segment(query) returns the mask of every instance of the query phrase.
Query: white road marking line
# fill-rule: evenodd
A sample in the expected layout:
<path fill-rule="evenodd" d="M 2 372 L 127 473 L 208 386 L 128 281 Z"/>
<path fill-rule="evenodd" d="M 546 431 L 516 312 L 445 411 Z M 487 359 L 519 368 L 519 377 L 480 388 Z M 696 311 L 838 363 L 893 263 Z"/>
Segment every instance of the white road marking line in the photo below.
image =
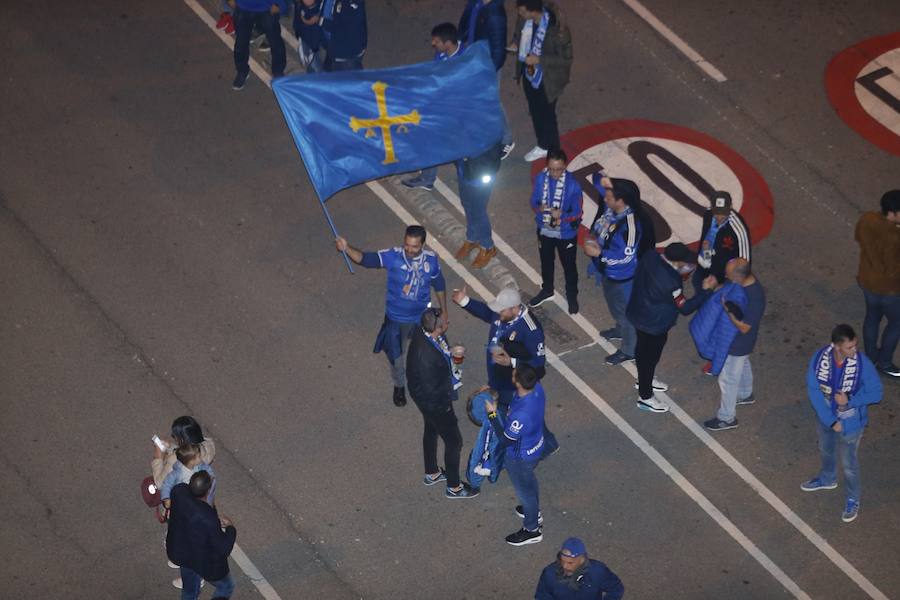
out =
<path fill-rule="evenodd" d="M 656 391 L 656 395 L 661 397 L 669 403 L 672 414 L 759 495 L 865 592 L 875 600 L 889 600 L 882 592 L 753 474 L 747 468 L 716 440 L 666 393 Z M 492 234 L 496 246 L 524 275 L 536 285 L 541 285 L 541 276 L 523 258 L 498 235 L 495 230 Z M 608 352 L 614 352 L 617 348 L 606 339 L 600 336 L 597 328 L 580 313 L 568 316 L 586 333 Z M 457 211 L 464 215 L 464 210 L 458 197 L 439 177 L 435 182 L 435 187 Z M 637 379 L 637 373 L 635 363 L 631 361 L 619 365 Z M 553 300 L 563 312 L 567 314 L 567 304 L 558 293 Z"/>
<path fill-rule="evenodd" d="M 786 588 L 799 598 L 810 598 L 784 572 L 761 551 L 702 494 L 584 382 L 557 357 L 548 351 L 548 360 L 552 357 L 554 366 L 656 464 Z M 889 600 L 881 592 L 781 501 L 708 434 L 664 393 L 682 422 L 686 419 L 708 439 L 707 445 L 716 453 L 715 445 L 734 462 L 737 467 L 759 485 L 753 487 L 768 501 L 765 491 L 795 519 L 779 511 L 784 516 L 871 596 L 879 600 Z M 445 263 L 455 271 L 483 298 L 493 298 L 492 294 L 434 237 L 429 245 L 442 256 Z M 235 543 L 235 549 L 246 561 L 246 565 L 257 577 L 252 576 L 243 565 L 239 565 L 267 600 L 281 600 L 278 594 Z M 406 224 L 418 223 L 378 181 L 365 183 Z M 540 275 L 504 241 L 495 235 L 495 244 L 531 281 L 540 284 Z M 215 20 L 194 0 L 183 0 L 229 48 L 233 49 L 233 39 L 223 32 L 215 29 Z M 581 315 L 569 315 L 587 333 L 610 353 L 616 349 L 608 340 L 600 337 L 597 329 Z M 435 186 L 453 204 L 463 213 L 458 197 L 439 178 Z M 271 89 L 271 77 L 252 56 L 250 62 L 252 71 Z M 636 379 L 636 369 L 631 362 L 622 366 Z M 297 41 L 288 34 L 288 44 L 296 49 Z M 554 300 L 563 310 L 567 309 L 558 296 Z M 563 369 L 570 373 L 584 389 L 580 388 L 576 381 L 564 374 Z M 831 556 L 818 544 L 817 540 L 836 556 Z M 742 475 L 734 466 L 725 461 L 737 474 Z M 629 427 L 633 437 L 621 426 Z M 650 452 L 655 453 L 661 462 L 657 461 Z M 799 527 L 798 523 L 808 530 L 809 534 Z M 585 395 L 586 388 L 593 396 Z M 282 35 L 288 31 L 282 26 Z M 610 414 L 615 415 L 617 421 L 611 418 Z M 608 410 L 608 414 L 597 401 Z"/>
<path fill-rule="evenodd" d="M 725 75 L 697 52 L 679 36 L 657 18 L 637 0 L 623 0 L 621 1 L 640 17 L 711 78 L 720 83 L 727 81 Z"/>

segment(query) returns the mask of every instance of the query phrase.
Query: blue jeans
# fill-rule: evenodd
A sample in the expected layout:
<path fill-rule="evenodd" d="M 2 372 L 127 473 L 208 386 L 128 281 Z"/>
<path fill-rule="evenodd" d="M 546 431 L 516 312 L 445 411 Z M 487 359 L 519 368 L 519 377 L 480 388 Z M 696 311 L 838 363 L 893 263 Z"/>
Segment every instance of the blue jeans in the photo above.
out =
<path fill-rule="evenodd" d="M 272 15 L 269 11 L 255 12 L 235 8 L 233 15 L 235 29 L 234 62 L 237 73 L 245 74 L 249 73 L 250 41 L 254 24 L 265 33 L 268 42 L 270 46 L 272 61 L 272 77 L 281 77 L 284 73 L 286 62 L 286 52 L 281 33 L 279 15 Z"/>
<path fill-rule="evenodd" d="M 487 208 L 493 186 L 493 181 L 486 184 L 480 182 L 471 182 L 460 176 L 459 184 L 460 199 L 466 215 L 466 241 L 478 242 L 482 248 L 489 249 L 493 248 L 492 230 Z"/>
<path fill-rule="evenodd" d="M 635 350 L 637 338 L 637 332 L 626 316 L 626 311 L 633 287 L 633 280 L 618 282 L 601 275 L 601 284 L 609 311 L 622 337 L 620 351 L 629 356 L 635 356 Z"/>
<path fill-rule="evenodd" d="M 866 355 L 878 366 L 887 367 L 893 363 L 893 356 L 900 340 L 900 295 L 881 295 L 872 293 L 862 287 L 865 299 L 866 310 L 863 328 L 863 340 Z M 878 343 L 880 323 L 886 316 L 887 324 L 882 334 L 880 348 Z"/>
<path fill-rule="evenodd" d="M 730 422 L 736 418 L 736 404 L 738 399 L 747 399 L 753 392 L 753 375 L 749 355 L 743 356 L 737 356 L 729 355 L 724 364 L 723 368 L 718 377 L 718 382 L 721 393 L 720 407 L 716 417 L 721 421 Z"/>
<path fill-rule="evenodd" d="M 201 576 L 194 571 L 185 567 L 180 567 L 180 571 L 183 587 L 182 586 L 181 600 L 198 600 L 201 588 Z M 216 589 L 215 598 L 230 598 L 234 591 L 235 587 L 235 583 L 230 573 L 223 578 L 217 581 L 207 581 Z"/>
<path fill-rule="evenodd" d="M 816 419 L 817 424 L 822 467 L 818 477 L 823 483 L 828 484 L 836 482 L 836 449 L 840 454 L 844 475 L 847 500 L 860 501 L 860 474 L 857 454 L 863 431 L 862 429 L 848 436 L 834 431 Z"/>
<path fill-rule="evenodd" d="M 524 460 L 512 457 L 508 453 L 505 458 L 504 467 L 507 471 L 517 496 L 523 507 L 524 515 L 524 527 L 530 531 L 536 531 L 539 527 L 538 517 L 539 513 L 539 484 L 534 471 L 540 460 Z"/>

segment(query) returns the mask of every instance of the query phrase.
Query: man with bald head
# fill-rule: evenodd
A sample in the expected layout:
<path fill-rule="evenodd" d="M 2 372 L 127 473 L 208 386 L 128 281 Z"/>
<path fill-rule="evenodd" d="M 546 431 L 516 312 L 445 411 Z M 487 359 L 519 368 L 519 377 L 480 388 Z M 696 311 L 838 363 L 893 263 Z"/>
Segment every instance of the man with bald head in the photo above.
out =
<path fill-rule="evenodd" d="M 757 337 L 760 322 L 765 310 L 766 300 L 763 287 L 751 271 L 750 263 L 745 258 L 732 258 L 726 265 L 725 272 L 726 279 L 742 286 L 747 298 L 747 303 L 742 315 L 738 315 L 726 304 L 725 309 L 732 323 L 739 331 L 731 344 L 727 358 L 718 378 L 721 395 L 720 406 L 716 416 L 704 423 L 706 428 L 713 431 L 737 428 L 736 405 L 748 405 L 755 402 L 753 395 L 753 378 L 750 359 Z"/>

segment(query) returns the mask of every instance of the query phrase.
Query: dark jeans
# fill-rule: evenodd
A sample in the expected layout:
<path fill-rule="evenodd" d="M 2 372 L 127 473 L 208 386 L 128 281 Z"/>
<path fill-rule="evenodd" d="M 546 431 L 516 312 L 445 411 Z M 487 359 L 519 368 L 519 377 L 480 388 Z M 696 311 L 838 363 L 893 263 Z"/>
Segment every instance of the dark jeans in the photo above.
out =
<path fill-rule="evenodd" d="M 893 356 L 900 340 L 900 295 L 881 295 L 872 293 L 862 287 L 865 299 L 866 310 L 863 328 L 863 340 L 866 355 L 878 366 L 886 367 L 893 364 Z M 887 318 L 887 324 L 882 334 L 880 347 L 878 343 L 880 323 L 883 318 Z"/>
<path fill-rule="evenodd" d="M 569 302 L 577 300 L 578 290 L 578 276 L 576 264 L 576 257 L 578 248 L 576 238 L 568 239 L 560 239 L 547 237 L 538 233 L 538 242 L 541 266 L 542 290 L 552 293 L 554 289 L 555 263 L 555 255 L 558 255 L 564 271 L 566 291 L 566 297 Z"/>
<path fill-rule="evenodd" d="M 180 573 L 182 581 L 182 587 L 181 600 L 198 600 L 201 588 L 201 578 L 199 574 L 192 570 L 185 567 L 180 567 Z M 235 583 L 230 573 L 222 579 L 208 582 L 216 589 L 215 598 L 230 598 L 234 591 L 235 587 Z"/>
<path fill-rule="evenodd" d="M 331 56 L 326 53 L 326 56 L 324 66 L 324 71 L 328 72 L 332 72 L 356 70 L 363 70 L 363 66 L 362 57 L 358 57 L 345 60 L 336 60 Z"/>
<path fill-rule="evenodd" d="M 531 531 L 536 531 L 539 527 L 539 483 L 534 472 L 539 460 L 524 460 L 512 457 L 508 453 L 504 462 L 504 467 L 507 471 L 517 496 L 523 507 L 524 516 L 524 527 Z"/>
<path fill-rule="evenodd" d="M 556 114 L 556 101 L 548 102 L 543 81 L 537 89 L 533 88 L 530 82 L 523 75 L 522 79 L 524 91 L 537 140 L 537 145 L 546 150 L 560 147 L 560 139 Z"/>
<path fill-rule="evenodd" d="M 638 375 L 639 391 L 640 398 L 646 400 L 653 397 L 652 381 L 664 347 L 667 341 L 668 332 L 658 335 L 654 335 L 637 329 L 637 340 L 635 350 L 635 358 Z"/>
<path fill-rule="evenodd" d="M 424 419 L 423 450 L 425 473 L 430 474 L 437 473 L 439 469 L 437 462 L 437 440 L 439 435 L 444 443 L 444 461 L 448 487 L 456 487 L 460 485 L 460 458 L 462 446 L 462 438 L 452 404 L 447 411 L 439 412 L 421 411 Z"/>
<path fill-rule="evenodd" d="M 233 15 L 235 30 L 234 59 L 235 68 L 238 73 L 245 74 L 249 73 L 250 39 L 254 24 L 264 32 L 271 49 L 272 65 L 272 77 L 281 77 L 284 73 L 286 62 L 286 53 L 284 44 L 281 34 L 279 15 L 272 15 L 269 11 L 257 12 L 235 9 Z"/>

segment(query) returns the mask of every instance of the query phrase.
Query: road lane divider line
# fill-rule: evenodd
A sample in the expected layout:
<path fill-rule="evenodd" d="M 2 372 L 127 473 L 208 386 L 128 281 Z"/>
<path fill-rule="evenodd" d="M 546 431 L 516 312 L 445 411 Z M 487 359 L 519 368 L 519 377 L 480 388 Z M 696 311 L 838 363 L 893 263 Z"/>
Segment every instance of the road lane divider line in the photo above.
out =
<path fill-rule="evenodd" d="M 715 521 L 789 591 L 798 598 L 809 599 L 808 595 L 729 520 L 694 486 L 595 392 L 552 352 L 548 351 L 548 361 L 577 389 L 634 443 Z M 433 236 L 430 245 L 442 258 L 447 265 L 455 271 L 484 299 L 495 297 Z M 267 600 L 280 600 L 279 596 L 241 549 L 235 544 L 236 551 L 246 562 L 239 565 Z M 406 224 L 419 223 L 378 181 L 371 181 L 364 184 L 374 193 Z M 504 241 L 495 235 L 495 245 L 535 283 L 540 283 L 540 278 L 536 271 Z M 234 40 L 216 28 L 212 16 L 194 0 L 183 0 L 223 42 L 228 48 L 233 50 Z M 581 315 L 569 315 L 606 350 L 614 352 L 615 348 L 608 340 L 599 336 L 597 329 Z M 271 88 L 271 77 L 254 57 L 250 57 L 251 69 L 266 86 Z M 454 197 L 458 211 L 463 212 L 458 197 L 438 178 L 435 185 L 449 201 L 448 193 Z M 292 48 L 297 48 L 297 42 L 282 25 L 282 34 Z M 624 368 L 636 378 L 636 370 L 633 364 L 627 363 Z M 554 301 L 564 310 L 568 307 L 557 297 Z M 733 460 L 749 475 L 753 477 L 732 455 Z M 883 594 L 872 598 L 888 600 Z M 692 424 L 697 424 L 678 407 Z M 827 543 L 813 531 L 822 542 Z M 717 444 L 707 433 L 712 443 Z"/>
<path fill-rule="evenodd" d="M 801 533 L 804 537 L 874 600 L 889 600 L 884 594 L 833 547 L 751 472 L 665 392 L 654 392 L 668 402 L 673 415 L 726 465 L 778 513 Z M 535 285 L 541 285 L 541 277 L 535 269 L 497 233 L 492 232 L 493 239 L 500 253 L 504 255 Z M 614 352 L 617 348 L 608 340 L 602 337 L 594 325 L 580 313 L 568 316 L 589 336 L 608 352 Z M 460 214 L 465 215 L 460 199 L 439 177 L 435 182 L 435 188 Z M 619 364 L 637 380 L 637 373 L 634 360 Z M 567 314 L 567 302 L 557 294 L 553 300 L 562 311 Z"/>
<path fill-rule="evenodd" d="M 621 0 L 627 6 L 693 63 L 711 78 L 720 83 L 728 81 L 725 75 L 695 50 L 685 41 L 654 15 L 642 4 L 637 0 Z"/>

